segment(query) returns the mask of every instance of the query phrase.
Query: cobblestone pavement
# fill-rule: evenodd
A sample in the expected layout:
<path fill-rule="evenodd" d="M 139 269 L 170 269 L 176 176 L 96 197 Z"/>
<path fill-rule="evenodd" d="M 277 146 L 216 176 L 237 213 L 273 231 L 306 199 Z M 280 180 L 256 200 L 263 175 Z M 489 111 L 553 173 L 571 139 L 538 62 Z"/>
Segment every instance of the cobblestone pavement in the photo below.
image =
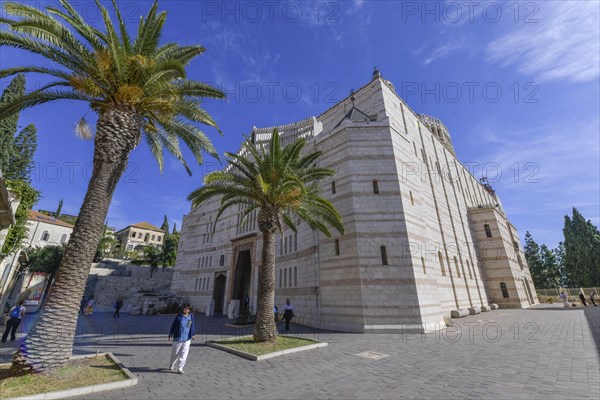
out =
<path fill-rule="evenodd" d="M 456 320 L 446 332 L 426 334 L 357 334 L 317 331 L 294 325 L 289 334 L 322 340 L 330 344 L 326 347 L 257 362 L 247 360 L 203 345 L 203 341 L 243 334 L 241 330 L 224 326 L 225 319 L 196 316 L 202 332 L 191 347 L 185 375 L 178 375 L 168 370 L 170 351 L 167 335 L 173 316 L 124 316 L 114 320 L 108 312 L 79 320 L 75 354 L 94 353 L 98 350 L 113 352 L 139 379 L 139 385 L 130 389 L 109 391 L 78 397 L 82 399 L 313 399 L 346 398 L 357 399 L 408 399 L 437 398 L 508 399 L 541 398 L 545 399 L 600 398 L 600 307 L 562 309 L 562 305 L 541 305 L 527 310 L 497 310 Z M 389 355 L 378 360 L 363 358 L 355 355 L 367 351 Z M 2 349 L 2 359 L 6 357 L 10 349 Z"/>

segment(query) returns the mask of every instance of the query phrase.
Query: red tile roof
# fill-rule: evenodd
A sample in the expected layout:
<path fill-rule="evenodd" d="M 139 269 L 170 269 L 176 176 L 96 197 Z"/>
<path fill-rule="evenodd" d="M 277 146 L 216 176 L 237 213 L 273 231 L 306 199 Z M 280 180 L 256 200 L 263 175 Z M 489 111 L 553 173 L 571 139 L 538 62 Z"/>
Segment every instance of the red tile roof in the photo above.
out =
<path fill-rule="evenodd" d="M 50 224 L 71 228 L 74 228 L 74 225 L 68 223 L 60 220 L 51 216 L 46 215 L 37 211 L 29 210 L 28 220 L 33 221 L 37 221 Z"/>

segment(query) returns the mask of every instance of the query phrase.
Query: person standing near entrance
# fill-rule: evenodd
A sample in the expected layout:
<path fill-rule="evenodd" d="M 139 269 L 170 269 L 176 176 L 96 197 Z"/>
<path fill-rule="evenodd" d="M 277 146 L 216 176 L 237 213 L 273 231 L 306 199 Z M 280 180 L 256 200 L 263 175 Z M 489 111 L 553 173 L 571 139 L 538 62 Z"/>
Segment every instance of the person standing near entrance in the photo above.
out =
<path fill-rule="evenodd" d="M 285 328 L 286 332 L 289 331 L 289 324 L 291 320 L 295 315 L 294 314 L 294 307 L 291 303 L 289 298 L 287 298 L 283 309 L 284 313 L 283 317 L 285 321 Z"/>
<path fill-rule="evenodd" d="M 583 305 L 587 307 L 587 305 L 585 297 L 583 290 L 584 289 L 580 289 L 580 293 L 579 295 L 580 301 L 581 301 Z"/>
<path fill-rule="evenodd" d="M 169 335 L 169 341 L 173 342 L 169 369 L 173 370 L 177 369 L 177 373 L 184 374 L 183 368 L 185 365 L 187 358 L 191 341 L 195 339 L 195 327 L 193 314 L 191 314 L 189 305 L 185 305 L 181 313 L 178 314 L 172 324 Z"/>
<path fill-rule="evenodd" d="M 592 304 L 596 307 L 597 307 L 597 304 L 595 302 L 595 294 L 592 290 L 592 292 L 590 292 L 590 300 Z"/>
<path fill-rule="evenodd" d="M 10 319 L 7 321 L 5 330 L 2 337 L 1 342 L 5 343 L 6 341 L 10 330 L 11 336 L 11 341 L 14 341 L 16 338 L 16 332 L 24 316 L 27 308 L 23 305 L 23 301 L 21 301 L 10 309 L 9 314 Z"/>

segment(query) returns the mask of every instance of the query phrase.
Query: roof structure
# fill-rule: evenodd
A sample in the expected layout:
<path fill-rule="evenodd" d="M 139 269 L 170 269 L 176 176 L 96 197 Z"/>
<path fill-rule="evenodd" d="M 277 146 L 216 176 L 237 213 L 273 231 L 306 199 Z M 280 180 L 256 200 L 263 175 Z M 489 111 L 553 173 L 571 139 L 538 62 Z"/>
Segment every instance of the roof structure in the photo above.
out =
<path fill-rule="evenodd" d="M 28 220 L 33 221 L 56 225 L 70 228 L 74 228 L 74 225 L 68 223 L 54 217 L 46 215 L 37 211 L 29 210 Z"/>
<path fill-rule="evenodd" d="M 160 232 L 164 233 L 165 232 L 161 229 L 149 223 L 144 221 L 145 222 L 140 222 L 133 224 L 130 225 L 118 231 L 119 232 L 126 230 L 128 228 L 132 227 L 149 230 Z"/>

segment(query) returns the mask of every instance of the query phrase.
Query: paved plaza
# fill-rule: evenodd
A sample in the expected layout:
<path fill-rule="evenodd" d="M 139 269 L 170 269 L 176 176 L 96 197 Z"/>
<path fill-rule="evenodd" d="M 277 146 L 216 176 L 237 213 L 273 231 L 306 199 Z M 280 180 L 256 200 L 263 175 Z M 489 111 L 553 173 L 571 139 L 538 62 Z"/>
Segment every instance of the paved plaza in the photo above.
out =
<path fill-rule="evenodd" d="M 110 391 L 79 397 L 83 399 L 280 399 L 346 398 L 359 399 L 419 399 L 426 398 L 521 399 L 525 398 L 568 399 L 600 398 L 600 364 L 599 359 L 600 307 L 562 309 L 562 305 L 540 305 L 530 309 L 505 309 L 454 320 L 454 326 L 443 333 L 422 335 L 416 334 L 354 334 L 314 330 L 294 325 L 290 333 L 329 342 L 327 347 L 257 362 L 244 359 L 203 345 L 203 341 L 243 334 L 241 330 L 224 326 L 226 319 L 197 316 L 197 323 L 202 329 L 190 351 L 185 376 L 168 371 L 170 351 L 167 335 L 173 316 L 137 316 L 123 315 L 121 319 L 113 319 L 111 313 L 100 313 L 88 318 L 81 317 L 78 325 L 75 354 L 111 351 L 139 378 L 139 385 L 129 389 Z M 9 361 L 13 348 L 5 345 L 0 354 L 2 362 Z M 371 358 L 356 356 L 364 352 L 370 352 Z"/>

